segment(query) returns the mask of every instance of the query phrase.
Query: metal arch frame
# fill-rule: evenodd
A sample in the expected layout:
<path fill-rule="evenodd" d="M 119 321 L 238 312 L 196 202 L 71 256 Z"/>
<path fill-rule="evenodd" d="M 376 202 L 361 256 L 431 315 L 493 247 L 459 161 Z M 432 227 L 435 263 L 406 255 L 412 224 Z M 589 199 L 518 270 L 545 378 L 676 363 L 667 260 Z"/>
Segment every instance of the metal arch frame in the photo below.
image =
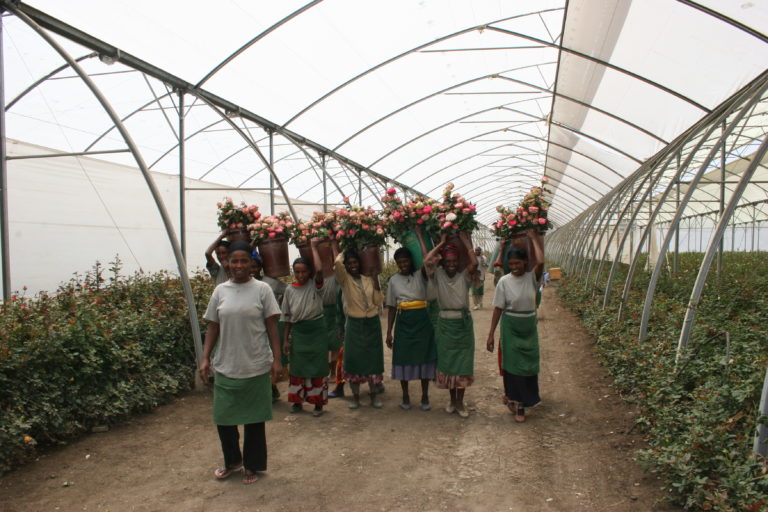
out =
<path fill-rule="evenodd" d="M 7 104 L 5 106 L 6 111 L 10 110 L 15 104 L 26 96 L 30 92 L 35 89 L 35 88 L 60 72 L 70 67 L 68 63 L 65 63 L 32 83 Z M 96 52 L 92 52 L 74 59 L 76 62 L 80 62 L 88 58 L 94 57 L 98 55 Z"/>
<path fill-rule="evenodd" d="M 545 163 L 543 164 L 526 159 L 516 155 L 500 159 L 464 172 L 461 174 L 466 174 L 486 167 L 490 164 L 501 162 L 509 158 L 515 158 L 541 166 L 545 175 L 548 168 Z M 609 192 L 613 188 L 600 179 L 590 174 L 586 171 L 570 163 L 555 157 L 552 158 L 571 167 L 571 168 L 588 176 L 601 184 L 605 185 Z M 480 156 L 494 156 L 492 155 L 486 155 L 487 151 L 492 151 L 499 148 L 511 146 L 515 147 L 524 148 L 523 146 L 518 146 L 514 143 L 508 143 L 492 148 L 481 153 L 475 154 L 472 158 Z M 592 186 L 572 176 L 568 176 L 578 183 L 593 191 L 598 194 L 604 194 Z M 458 179 L 458 176 L 455 176 L 448 181 L 454 181 Z M 426 192 L 429 194 L 437 189 L 434 188 Z M 470 191 L 468 189 L 463 195 L 469 195 Z M 432 176 L 442 171 L 435 171 Z M 549 178 L 555 181 L 554 177 L 549 176 Z M 560 184 L 563 180 L 556 180 Z M 538 155 L 543 155 L 543 153 L 535 153 Z M 559 184 L 557 189 L 559 190 Z"/>
<path fill-rule="evenodd" d="M 451 39 L 467 33 L 488 28 L 490 24 L 507 22 L 511 20 L 539 14 L 543 12 L 553 12 L 563 10 L 563 8 L 553 8 L 529 12 L 493 21 L 488 24 L 477 25 L 460 30 L 440 37 L 428 42 L 412 48 L 381 62 L 351 78 L 322 95 L 303 108 L 287 120 L 282 126 L 284 128 L 311 109 L 335 93 L 371 73 L 389 64 L 423 49 L 443 41 Z M 551 47 L 551 42 L 546 45 Z"/>
<path fill-rule="evenodd" d="M 400 107 L 375 120 L 351 135 L 332 149 L 337 150 L 350 141 L 374 126 L 393 116 L 427 100 L 441 95 L 453 89 L 457 89 L 466 85 L 484 80 L 494 78 L 499 73 L 485 75 L 454 84 L 435 92 L 429 94 Z M 533 64 L 503 71 L 505 73 L 544 65 L 557 64 L 554 62 L 545 62 L 543 63 Z M 539 99 L 541 98 L 528 98 L 516 101 L 508 104 L 514 104 Z M 539 92 L 549 91 L 543 88 Z M 531 94 L 536 94 L 532 90 Z"/>
<path fill-rule="evenodd" d="M 499 129 L 474 135 L 470 138 L 465 139 L 457 143 L 442 149 L 424 159 L 410 168 L 398 175 L 398 177 L 411 170 L 417 165 L 421 164 L 427 160 L 444 152 L 467 142 L 471 142 L 475 141 L 482 142 L 488 142 L 477 139 L 477 137 L 482 137 L 493 133 L 506 132 L 511 132 L 528 135 L 533 138 L 544 139 L 535 135 L 531 135 L 521 131 L 508 128 L 501 128 Z M 456 161 L 438 170 L 434 171 L 429 175 L 414 183 L 415 186 L 438 173 L 443 171 L 457 164 L 482 154 L 489 150 L 484 151 Z M 625 179 L 620 174 L 601 163 L 599 164 L 609 169 L 620 178 Z M 511 138 L 511 142 L 507 142 L 503 145 L 494 147 L 494 150 L 505 145 L 509 145 L 516 142 Z M 594 161 L 586 155 L 576 152 L 579 154 Z M 595 178 L 596 181 L 602 182 L 602 180 Z M 558 145 L 567 149 L 566 146 Z"/>
<path fill-rule="evenodd" d="M 302 144 L 312 148 L 371 176 L 377 177 L 399 186 L 407 186 L 374 171 L 313 141 L 264 118 L 236 104 L 200 88 L 186 81 L 90 35 L 47 14 L 25 3 L 7 0 L 0 0 L 0 6 L 11 3 L 16 11 L 24 13 L 42 27 L 103 55 L 108 55 L 127 66 L 155 78 L 176 90 L 181 90 L 207 102 L 225 111 L 234 113 L 266 129 L 282 135 L 287 134 Z"/>
<path fill-rule="evenodd" d="M 373 161 L 367 166 L 372 167 L 408 145 L 428 135 L 479 114 L 503 108 L 512 103 L 507 103 L 484 109 L 471 113 L 430 129 L 416 136 L 392 149 Z M 617 117 L 613 114 L 597 107 L 589 106 L 581 101 L 566 95 L 560 95 L 565 99 L 587 107 L 611 118 L 622 122 L 632 128 L 648 135 L 666 144 L 667 142 L 635 124 Z M 551 132 L 551 124 L 554 124 L 598 143 L 638 163 L 642 161 L 598 138 L 579 131 L 561 123 L 549 122 L 548 132 Z M 496 75 L 500 78 L 549 94 L 554 95 L 552 91 L 527 82 L 500 75 Z M 394 179 L 399 178 L 409 171 L 424 162 L 422 161 L 399 173 Z M 547 119 L 524 112 L 514 110 L 517 112 L 543 122 Z M 607 165 L 590 157 L 590 158 L 608 169 Z M 531 98 L 522 101 L 537 100 L 541 98 Z M 567 150 L 572 151 L 574 149 L 559 145 Z M 381 119 L 389 117 L 393 112 Z M 358 134 L 354 134 L 349 140 Z M 548 135 L 547 140 L 551 139 Z M 554 105 L 554 96 L 552 101 Z"/>
<path fill-rule="evenodd" d="M 199 81 L 195 85 L 195 89 L 200 87 L 228 64 L 256 43 L 284 24 L 308 10 L 321 2 L 323 0 L 313 0 L 272 25 L 253 38 L 234 52 L 224 59 L 210 71 Z"/>
<path fill-rule="evenodd" d="M 600 108 L 577 99 L 531 83 L 505 76 L 503 74 L 545 65 L 558 64 L 554 62 L 544 62 L 511 69 L 485 75 L 451 85 L 438 91 L 431 93 L 388 113 L 362 128 L 345 139 L 332 149 L 335 151 L 376 125 L 391 117 L 412 107 L 454 89 L 473 83 L 488 79 L 499 78 L 519 84 L 545 94 L 554 101 L 554 97 L 560 97 L 584 107 L 598 112 L 624 124 L 649 136 L 666 145 L 667 141 L 638 125 Z M 386 155 L 368 165 L 372 166 L 389 155 Z M 512 103 L 537 100 L 542 98 L 531 98 Z M 496 108 L 505 108 L 510 103 L 491 108 L 486 111 Z"/>
<path fill-rule="evenodd" d="M 684 210 L 693 195 L 699 181 L 720 148 L 720 144 L 724 142 L 745 115 L 760 99 L 764 91 L 768 90 L 768 80 L 751 84 L 744 96 L 749 98 L 745 104 L 736 104 L 730 105 L 721 116 L 724 119 L 738 107 L 734 117 L 723 130 L 718 142 L 710 151 L 707 157 L 689 183 L 689 187 L 679 204 L 676 213 L 670 221 L 671 226 L 677 225 Z M 646 338 L 651 306 L 655 290 L 660 274 L 662 265 L 655 265 L 648 286 L 641 319 L 640 330 L 638 336 L 641 341 Z M 663 260 L 671 240 L 672 230 L 668 230 L 659 249 L 659 258 Z M 717 123 L 713 123 L 711 130 L 718 128 Z"/>
<path fill-rule="evenodd" d="M 768 43 L 768 36 L 759 32 L 756 30 L 718 12 L 690 0 L 676 0 L 680 3 L 692 8 L 700 11 L 745 32 L 758 39 L 764 43 Z"/>
<path fill-rule="evenodd" d="M 634 206 L 637 197 L 643 189 L 643 187 L 648 180 L 648 192 L 651 191 L 654 183 L 653 176 L 654 162 L 651 162 L 647 165 L 642 166 L 637 171 L 645 171 L 635 173 L 632 180 L 626 180 L 632 184 L 628 186 L 628 192 L 626 196 L 621 196 L 620 202 L 624 202 L 624 206 L 616 219 L 611 223 L 606 224 L 605 228 L 598 238 L 586 276 L 585 289 L 588 289 L 593 262 L 597 260 L 599 250 L 603 243 L 603 239 L 606 231 L 610 228 L 612 223 L 613 228 L 605 244 L 605 249 L 596 269 L 593 286 L 597 285 L 601 271 L 612 241 L 619 226 L 627 211 Z M 638 207 L 635 212 L 639 211 Z M 636 182 L 640 179 L 639 183 Z"/>
<path fill-rule="evenodd" d="M 164 226 L 175 257 L 187 305 L 187 310 L 192 333 L 197 363 L 202 359 L 202 342 L 194 296 L 187 272 L 185 261 L 169 215 L 166 209 L 161 195 L 148 169 L 138 148 L 129 133 L 112 107 L 95 84 L 80 66 L 47 32 L 32 19 L 18 9 L 16 5 L 6 3 L 5 8 L 14 14 L 32 29 L 68 63 L 90 90 L 117 128 L 131 152 L 143 176 L 163 221 Z"/>
<path fill-rule="evenodd" d="M 695 318 L 696 312 L 713 259 L 722 239 L 723 233 L 729 222 L 735 209 L 743 194 L 751 178 L 764 157 L 768 152 L 768 135 L 764 135 L 763 140 L 752 162 L 744 172 L 736 188 L 731 195 L 727 205 L 720 215 L 718 223 L 711 236 L 692 290 L 679 338 L 675 361 L 676 367 L 680 360 L 682 353 L 686 349 Z"/>
<path fill-rule="evenodd" d="M 224 121 L 228 124 L 246 141 L 256 154 L 268 168 L 271 176 L 275 181 L 285 200 L 293 218 L 299 219 L 288 196 L 270 161 L 263 154 L 261 150 L 252 138 L 249 133 L 245 133 L 230 117 L 228 117 L 226 112 L 222 112 L 219 107 L 210 102 L 203 96 L 198 96 L 195 91 L 188 91 L 188 93 L 196 97 L 205 103 L 215 112 L 219 114 Z"/>
<path fill-rule="evenodd" d="M 631 230 L 630 227 L 635 225 L 635 220 L 641 209 L 640 206 L 652 192 L 655 187 L 660 183 L 666 172 L 670 164 L 677 156 L 676 151 L 671 151 L 668 159 L 661 169 L 655 181 L 649 184 L 648 188 L 639 202 L 638 207 L 634 209 L 625 229 L 624 233 L 617 247 L 616 255 L 610 269 L 605 288 L 602 309 L 604 309 L 609 305 L 613 279 L 622 253 L 627 239 Z M 675 182 L 674 175 L 669 180 L 668 188 L 658 202 L 658 208 L 662 207 L 668 193 Z M 618 230 L 621 223 L 621 219 L 619 219 L 616 224 L 615 230 Z"/>

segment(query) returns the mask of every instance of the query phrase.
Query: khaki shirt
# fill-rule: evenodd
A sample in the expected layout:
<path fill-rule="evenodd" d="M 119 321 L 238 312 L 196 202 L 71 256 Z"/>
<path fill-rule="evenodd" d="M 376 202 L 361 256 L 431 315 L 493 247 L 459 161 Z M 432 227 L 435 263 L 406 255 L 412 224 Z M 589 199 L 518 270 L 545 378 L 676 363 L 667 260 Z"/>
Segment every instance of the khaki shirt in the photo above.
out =
<path fill-rule="evenodd" d="M 341 288 L 345 312 L 346 315 L 353 318 L 370 318 L 378 315 L 383 300 L 383 296 L 380 290 L 375 289 L 374 282 L 378 277 L 374 278 L 362 275 L 359 280 L 352 278 L 347 272 L 344 266 L 343 261 L 344 256 L 343 253 L 338 255 L 334 263 L 334 270 L 336 281 Z"/>

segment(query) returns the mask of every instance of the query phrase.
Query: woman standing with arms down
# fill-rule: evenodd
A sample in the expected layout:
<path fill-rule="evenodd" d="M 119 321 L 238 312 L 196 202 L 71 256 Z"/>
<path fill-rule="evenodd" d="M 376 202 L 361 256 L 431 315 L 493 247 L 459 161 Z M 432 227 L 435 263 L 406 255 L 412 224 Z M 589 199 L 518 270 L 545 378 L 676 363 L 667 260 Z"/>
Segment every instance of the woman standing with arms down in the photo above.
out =
<path fill-rule="evenodd" d="M 527 232 L 532 242 L 533 254 L 528 255 L 524 249 L 510 247 L 506 252 L 510 273 L 502 277 L 497 284 L 493 303 L 494 309 L 487 341 L 487 350 L 493 353 L 495 330 L 501 318 L 500 359 L 501 373 L 503 377 L 506 404 L 515 417 L 515 421 L 521 423 L 525 421 L 525 408 L 534 406 L 540 402 L 538 382 L 539 364 L 539 348 L 536 313 L 536 297 L 543 271 L 544 253 L 542 243 L 537 231 L 532 229 Z M 525 272 L 530 257 L 532 272 Z M 500 250 L 505 251 L 503 245 Z"/>
<path fill-rule="evenodd" d="M 231 277 L 228 281 L 217 286 L 211 297 L 204 318 L 209 321 L 199 370 L 203 381 L 207 383 L 210 373 L 214 374 L 213 420 L 217 427 L 224 457 L 224 465 L 213 472 L 216 479 L 223 479 L 244 467 L 243 483 L 250 484 L 258 480 L 257 472 L 267 470 L 267 449 L 264 423 L 272 419 L 270 375 L 282 372 L 279 338 L 277 331 L 277 320 L 280 310 L 269 286 L 252 278 L 250 274 L 251 250 L 247 243 L 238 241 L 228 247 Z M 244 442 L 242 452 L 240 448 L 238 425 L 244 425 Z M 212 362 L 211 353 L 217 343 L 218 348 Z"/>
<path fill-rule="evenodd" d="M 284 343 L 284 352 L 290 356 L 288 401 L 293 404 L 291 412 L 295 413 L 301 411 L 303 401 L 314 405 L 313 416 L 318 417 L 323 414 L 323 407 L 328 401 L 328 336 L 323 311 L 322 289 L 324 282 L 315 240 L 311 240 L 311 246 L 314 264 L 303 258 L 298 258 L 293 262 L 294 281 L 284 294 L 282 306 L 282 319 L 285 324 Z"/>
<path fill-rule="evenodd" d="M 343 309 L 346 316 L 344 331 L 344 345 L 342 367 L 342 376 L 350 385 L 353 396 L 349 408 L 356 409 L 360 407 L 360 383 L 368 382 L 371 407 L 382 408 L 382 403 L 376 393 L 377 387 L 383 383 L 384 359 L 379 312 L 383 299 L 377 275 L 371 277 L 360 274 L 360 258 L 354 250 L 348 249 L 336 257 L 334 265 L 336 280 L 342 291 Z M 338 251 L 338 242 L 334 241 L 334 250 Z"/>
<path fill-rule="evenodd" d="M 428 393 L 430 380 L 435 380 L 437 353 L 434 341 L 434 331 L 427 307 L 426 294 L 426 274 L 424 268 L 419 271 L 415 270 L 411 251 L 403 246 L 395 251 L 394 258 L 399 270 L 389 281 L 385 303 L 388 309 L 388 320 L 386 345 L 393 350 L 392 369 L 392 380 L 401 380 L 402 400 L 400 407 L 404 410 L 410 410 L 409 380 L 420 380 L 422 392 L 421 401 L 421 410 L 426 411 L 431 409 Z"/>
<path fill-rule="evenodd" d="M 446 245 L 446 235 L 442 236 L 440 243 L 425 257 L 425 266 L 431 285 L 436 288 L 439 311 L 435 333 L 435 339 L 437 347 L 437 388 L 448 389 L 450 394 L 450 403 L 446 408 L 447 413 L 457 412 L 461 418 L 470 417 L 463 400 L 466 387 L 471 386 L 474 381 L 474 361 L 475 341 L 473 323 L 469 310 L 469 290 L 476 277 L 478 263 L 467 233 L 461 232 L 459 236 L 469 256 L 469 265 L 459 273 L 459 248 L 452 245 Z M 440 266 L 435 266 L 440 254 Z"/>

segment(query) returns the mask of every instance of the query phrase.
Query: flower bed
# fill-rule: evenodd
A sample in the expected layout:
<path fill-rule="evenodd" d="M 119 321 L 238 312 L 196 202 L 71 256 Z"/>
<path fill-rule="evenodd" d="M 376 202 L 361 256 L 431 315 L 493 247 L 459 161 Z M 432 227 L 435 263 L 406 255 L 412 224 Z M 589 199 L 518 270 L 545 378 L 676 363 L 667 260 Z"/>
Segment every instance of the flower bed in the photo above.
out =
<path fill-rule="evenodd" d="M 616 322 L 616 311 L 627 266 L 622 265 L 614 283 L 612 305 L 603 311 L 600 294 L 595 298 L 580 282 L 567 278 L 561 282 L 559 293 L 569 308 L 581 316 L 585 326 L 596 338 L 598 352 L 613 376 L 617 388 L 627 400 L 640 406 L 639 426 L 646 432 L 650 447 L 638 453 L 638 457 L 648 468 L 661 476 L 673 502 L 690 510 L 743 511 L 765 511 L 768 501 L 768 462 L 752 455 L 753 436 L 759 419 L 758 404 L 768 361 L 768 260 L 763 253 L 725 253 L 724 272 L 718 283 L 713 269 L 707 282 L 688 349 L 676 373 L 674 360 L 680 329 L 693 282 L 701 261 L 701 254 L 681 254 L 679 274 L 664 276 L 659 282 L 655 296 L 649 338 L 642 342 L 637 340 L 640 313 L 648 279 L 647 273 L 638 273 L 626 309 L 627 313 L 623 322 Z M 726 331 L 731 343 L 726 342 Z"/>
<path fill-rule="evenodd" d="M 103 266 L 98 265 L 85 277 L 80 276 L 61 286 L 54 295 L 42 293 L 33 298 L 18 296 L 0 306 L 0 467 L 0 473 L 36 456 L 39 447 L 58 444 L 97 425 L 117 423 L 131 413 L 149 410 L 192 385 L 195 366 L 193 342 L 181 285 L 178 279 L 166 273 L 147 274 L 139 273 L 129 277 L 119 276 L 117 262 L 107 282 L 102 278 Z M 192 283 L 198 310 L 204 310 L 213 287 L 212 280 L 197 274 Z"/>

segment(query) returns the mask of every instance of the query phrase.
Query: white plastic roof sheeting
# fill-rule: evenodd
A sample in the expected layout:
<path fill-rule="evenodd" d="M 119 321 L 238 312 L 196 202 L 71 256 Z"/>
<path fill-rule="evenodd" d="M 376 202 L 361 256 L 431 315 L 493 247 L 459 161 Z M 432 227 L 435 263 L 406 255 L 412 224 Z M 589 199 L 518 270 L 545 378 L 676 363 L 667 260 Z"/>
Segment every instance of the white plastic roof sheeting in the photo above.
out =
<path fill-rule="evenodd" d="M 734 93 L 764 72 L 768 61 L 768 3 L 724 0 L 701 2 L 666 0 L 605 1 L 401 0 L 378 2 L 357 0 L 220 2 L 111 2 L 35 0 L 28 4 L 120 49 L 307 138 L 384 176 L 430 194 L 437 194 L 448 180 L 478 206 L 482 222 L 492 222 L 497 204 L 513 205 L 546 173 L 555 192 L 550 217 L 559 226 L 568 222 L 621 182 L 643 162 Z M 124 143 L 113 131 L 98 139 L 112 124 L 81 83 L 66 69 L 31 92 L 8 111 L 8 136 L 65 151 L 97 150 L 124 148 Z M 154 171 L 178 173 L 176 98 L 161 81 L 119 64 L 109 66 L 92 57 L 81 62 L 121 115 L 130 117 L 125 121 Z M 186 163 L 188 175 L 232 186 L 267 187 L 269 174 L 247 143 L 203 103 L 188 98 Z M 6 72 L 6 101 L 61 64 L 61 59 L 17 18 L 3 18 Z M 316 162 L 278 133 L 275 137 L 275 167 L 291 197 L 322 204 L 323 190 Z M 360 188 L 362 202 L 373 203 L 384 187 L 372 181 L 361 187 L 347 164 L 328 161 L 335 184 L 327 184 L 330 204 Z M 258 124 L 240 118 L 235 121 L 267 153 L 266 133 Z M 75 57 L 88 54 L 90 50 L 56 36 Z M 100 155 L 103 159 L 132 164 L 129 154 Z"/>

